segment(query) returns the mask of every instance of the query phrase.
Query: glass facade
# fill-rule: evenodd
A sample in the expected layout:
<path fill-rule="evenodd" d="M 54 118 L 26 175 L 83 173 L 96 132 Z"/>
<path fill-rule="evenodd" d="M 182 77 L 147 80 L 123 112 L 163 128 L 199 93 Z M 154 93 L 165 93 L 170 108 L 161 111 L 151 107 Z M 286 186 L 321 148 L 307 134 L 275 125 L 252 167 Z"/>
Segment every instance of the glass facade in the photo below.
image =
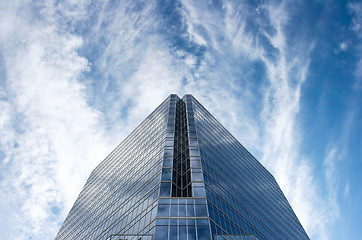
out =
<path fill-rule="evenodd" d="M 196 99 L 189 95 L 185 96 L 189 101 L 194 112 L 194 116 L 198 139 L 207 199 L 208 209 L 212 233 L 216 239 L 232 239 L 232 236 L 244 235 L 252 235 L 259 239 L 309 239 L 307 235 L 273 176 L 225 129 Z M 227 238 L 224 236 L 231 236 Z"/>
<path fill-rule="evenodd" d="M 119 240 L 123 239 L 162 240 L 168 239 L 183 240 L 233 239 L 237 240 L 260 239 L 309 239 L 272 175 L 192 96 L 186 94 L 181 100 L 176 94 L 172 94 L 153 112 L 93 171 L 55 239 L 90 239 Z"/>

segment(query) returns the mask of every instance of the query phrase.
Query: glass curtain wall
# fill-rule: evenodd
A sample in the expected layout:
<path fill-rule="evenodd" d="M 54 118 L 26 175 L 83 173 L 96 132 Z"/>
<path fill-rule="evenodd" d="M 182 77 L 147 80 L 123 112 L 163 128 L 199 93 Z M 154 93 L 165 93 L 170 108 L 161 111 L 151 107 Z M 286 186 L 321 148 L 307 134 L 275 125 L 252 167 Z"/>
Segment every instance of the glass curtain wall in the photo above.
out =
<path fill-rule="evenodd" d="M 176 99 L 175 103 L 171 101 L 170 112 L 175 112 L 174 117 L 169 117 L 168 127 L 175 130 L 173 137 L 169 136 L 167 140 L 169 148 L 165 151 L 165 155 L 162 172 L 162 176 L 160 196 L 158 203 L 158 207 L 155 236 L 156 240 L 211 240 L 210 223 L 207 210 L 205 187 L 202 173 L 200 153 L 198 146 L 192 108 L 187 107 L 188 101 L 185 97 L 182 99 Z"/>
<path fill-rule="evenodd" d="M 107 157 L 103 162 L 94 169 L 56 237 L 56 240 L 65 239 L 105 239 L 114 237 L 118 234 L 132 236 L 154 234 L 155 221 L 157 210 L 162 165 L 166 146 L 165 145 L 167 134 L 175 130 L 166 128 L 170 114 L 170 100 L 178 97 L 173 95 L 168 98 L 154 111 L 114 150 Z"/>
<path fill-rule="evenodd" d="M 207 199 L 209 217 L 210 217 L 212 233 L 215 239 L 244 239 L 238 237 L 251 235 L 260 239 L 296 239 L 300 240 L 305 239 L 309 239 L 307 235 L 274 178 L 219 122 L 193 97 L 189 96 L 192 100 L 192 105 L 194 112 L 194 118 L 199 146 Z"/>
<path fill-rule="evenodd" d="M 93 171 L 57 235 L 55 240 L 88 239 L 113 240 L 130 239 L 145 240 L 255 240 L 278 239 L 287 240 L 293 239 L 304 240 L 309 239 L 307 235 L 274 178 L 195 98 L 191 95 L 185 95 L 181 100 L 176 94 L 172 94 L 154 111 L 114 150 Z"/>

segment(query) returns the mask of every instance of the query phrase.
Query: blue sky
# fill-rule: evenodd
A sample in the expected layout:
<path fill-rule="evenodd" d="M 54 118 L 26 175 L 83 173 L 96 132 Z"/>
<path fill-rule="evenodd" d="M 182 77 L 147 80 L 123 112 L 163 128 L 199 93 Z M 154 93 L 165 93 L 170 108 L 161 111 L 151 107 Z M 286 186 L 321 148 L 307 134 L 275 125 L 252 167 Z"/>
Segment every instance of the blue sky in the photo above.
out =
<path fill-rule="evenodd" d="M 191 93 L 243 144 L 273 173 L 311 239 L 362 239 L 362 187 L 361 128 L 362 112 L 362 3 L 357 1 L 186 1 L 51 1 L 0 1 L 0 239 L 53 239 L 92 169 L 170 93 L 184 94 Z"/>

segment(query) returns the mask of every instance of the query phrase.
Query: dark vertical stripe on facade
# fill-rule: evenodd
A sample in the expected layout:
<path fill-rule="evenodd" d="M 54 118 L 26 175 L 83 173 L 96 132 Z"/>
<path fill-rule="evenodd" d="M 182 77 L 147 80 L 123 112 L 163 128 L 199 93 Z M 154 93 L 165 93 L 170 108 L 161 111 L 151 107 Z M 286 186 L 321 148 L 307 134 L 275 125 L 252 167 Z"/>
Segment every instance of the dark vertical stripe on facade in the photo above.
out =
<path fill-rule="evenodd" d="M 189 151 L 189 141 L 188 137 L 187 124 L 186 105 L 184 101 L 180 100 L 176 104 L 175 128 L 174 145 L 173 161 L 172 190 L 172 197 L 192 197 L 191 184 L 190 164 Z"/>

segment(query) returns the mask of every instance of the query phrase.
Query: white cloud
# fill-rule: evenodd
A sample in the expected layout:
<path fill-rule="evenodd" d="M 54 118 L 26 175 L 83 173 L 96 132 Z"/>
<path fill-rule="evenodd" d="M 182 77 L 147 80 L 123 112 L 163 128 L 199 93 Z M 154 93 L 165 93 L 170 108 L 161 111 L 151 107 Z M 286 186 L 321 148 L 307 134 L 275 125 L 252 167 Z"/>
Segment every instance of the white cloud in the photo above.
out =
<path fill-rule="evenodd" d="M 122 97 L 131 100 L 134 105 L 127 117 L 129 122 L 130 121 L 134 122 L 138 124 L 145 116 L 145 114 L 156 108 L 170 93 L 176 93 L 180 94 L 182 74 L 177 72 L 174 61 L 169 54 L 168 49 L 163 48 L 160 43 L 163 39 L 148 38 L 148 44 L 144 46 L 145 52 L 142 60 L 138 66 L 136 71 L 125 84 L 122 90 Z"/>
<path fill-rule="evenodd" d="M 338 148 L 336 147 L 330 147 L 327 152 L 326 157 L 323 163 L 323 164 L 325 171 L 325 178 L 327 183 L 328 191 L 328 202 L 329 204 L 332 208 L 331 214 L 332 214 L 336 216 L 331 216 L 332 220 L 339 216 L 339 207 L 337 202 L 337 198 L 338 182 L 337 165 L 338 162 L 340 158 L 342 158 L 341 154 Z"/>
<path fill-rule="evenodd" d="M 314 165 L 299 154 L 299 147 L 302 137 L 297 120 L 300 107 L 302 85 L 306 81 L 310 62 L 310 56 L 314 46 L 313 41 L 308 43 L 300 42 L 291 49 L 285 35 L 285 30 L 289 20 L 287 6 L 283 2 L 279 5 L 265 5 L 258 7 L 260 17 L 253 16 L 260 27 L 260 31 L 272 47 L 275 54 L 271 56 L 269 51 L 257 37 L 258 33 L 247 31 L 247 20 L 252 11 L 241 14 L 243 6 L 239 7 L 230 3 L 224 5 L 224 14 L 214 13 L 212 7 L 205 2 L 194 4 L 183 0 L 186 9 L 191 13 L 186 21 L 188 25 L 194 26 L 192 31 L 187 32 L 191 35 L 195 34 L 195 29 L 204 29 L 201 32 L 210 39 L 207 43 L 208 50 L 198 71 L 200 78 L 196 79 L 187 86 L 202 103 L 233 132 L 238 132 L 237 136 L 249 136 L 241 139 L 247 147 L 263 153 L 262 161 L 273 172 L 311 238 L 328 239 L 328 226 L 337 215 L 330 215 L 329 211 L 334 209 L 334 202 L 325 202 L 320 191 L 324 186 L 320 186 L 314 175 Z M 241 69 L 252 61 L 262 61 L 266 70 L 266 75 L 261 84 L 252 91 L 253 84 L 249 80 L 234 79 L 239 75 L 234 75 L 230 66 Z M 258 116 L 257 109 L 250 109 L 250 105 L 261 104 L 254 98 L 255 90 L 261 92 L 264 97 L 261 103 L 263 107 L 261 115 Z M 245 62 L 232 62 L 233 59 L 244 59 Z M 201 8 L 209 8 L 206 12 L 197 12 Z M 326 203 L 323 208 L 319 208 L 322 201 Z M 260 122 L 254 120 L 261 117 Z"/>
<path fill-rule="evenodd" d="M 359 2 L 350 2 L 348 3 L 348 7 L 349 11 L 353 14 L 352 22 L 350 28 L 353 31 L 358 33 L 361 38 L 362 36 L 362 26 L 361 22 L 362 18 L 362 4 Z"/>
<path fill-rule="evenodd" d="M 190 68 L 194 68 L 197 60 L 196 57 L 192 56 L 193 55 L 188 55 L 185 59 L 185 64 Z"/>
<path fill-rule="evenodd" d="M 273 173 L 290 202 L 304 227 L 311 238 L 329 239 L 328 227 L 338 216 L 338 206 L 336 201 L 324 201 L 320 189 L 324 187 L 319 185 L 314 176 L 314 167 L 310 160 L 304 158 L 299 151 L 299 145 L 302 139 L 302 134 L 297 119 L 300 108 L 301 90 L 306 80 L 310 61 L 310 55 L 314 46 L 313 41 L 307 44 L 299 42 L 297 46 L 292 47 L 287 43 L 285 33 L 289 18 L 286 4 L 281 3 L 280 5 L 265 5 L 261 7 L 269 17 L 266 21 L 270 23 L 268 30 L 264 32 L 269 42 L 278 53 L 271 58 L 266 49 L 261 56 L 266 68 L 268 81 L 265 86 L 263 111 L 262 115 L 264 126 L 263 144 L 262 151 L 264 155 L 262 160 Z M 334 196 L 334 190 L 330 187 L 327 192 Z M 325 202 L 324 207 L 320 207 L 320 202 Z M 332 178 L 327 178 L 328 185 Z M 273 31 L 268 32 L 271 26 Z"/>
<path fill-rule="evenodd" d="M 1 164 L 0 182 L 1 212 L 7 214 L 8 221 L 2 224 L 0 232 L 2 238 L 13 239 L 26 239 L 30 238 L 45 239 L 55 235 L 62 220 L 74 201 L 88 175 L 97 162 L 101 160 L 110 149 L 106 144 L 108 139 L 104 139 L 100 113 L 96 111 L 87 105 L 87 98 L 84 93 L 84 86 L 79 82 L 82 73 L 89 70 L 87 60 L 77 54 L 77 50 L 83 43 L 80 37 L 62 31 L 57 24 L 54 16 L 46 14 L 43 20 L 33 19 L 32 15 L 41 13 L 37 12 L 28 5 L 23 3 L 17 3 L 6 9 L 1 9 L 1 19 L 2 25 L 0 31 L 7 33 L 1 37 L 1 53 L 4 60 L 6 75 L 2 89 L 3 100 L 1 105 L 5 111 L 1 111 L 1 125 L 2 135 L 0 148 L 7 158 Z M 47 6 L 42 6 L 42 12 L 47 12 Z M 6 27 L 12 23 L 12 30 Z M 11 18 L 16 20 L 10 23 Z"/>
<path fill-rule="evenodd" d="M 345 199 L 349 199 L 350 197 L 350 193 L 351 189 L 350 191 L 350 185 L 349 180 L 345 185 L 343 195 Z"/>
<path fill-rule="evenodd" d="M 7 34 L 1 36 L 1 53 L 6 67 L 6 86 L 1 86 L 1 102 L 0 127 L 5 136 L 1 138 L 0 148 L 6 157 L 1 164 L 0 180 L 1 188 L 0 192 L 1 212 L 7 214 L 8 220 L 2 224 L 1 238 L 14 239 L 23 239 L 27 238 L 46 239 L 55 235 L 90 172 L 101 159 L 131 130 L 172 91 L 180 94 L 180 85 L 183 75 L 178 65 L 192 64 L 193 60 L 191 54 L 185 64 L 180 60 L 172 60 L 169 49 L 163 46 L 164 39 L 154 34 L 143 33 L 143 29 L 152 28 L 153 21 L 149 21 L 154 7 L 151 3 L 140 13 L 126 10 L 129 6 L 118 6 L 120 11 L 110 11 L 105 4 L 99 3 L 99 11 L 94 19 L 95 23 L 89 30 L 92 34 L 85 40 L 73 33 L 78 22 L 89 18 L 85 13 L 86 5 L 77 3 L 64 2 L 57 4 L 49 0 L 37 10 L 32 9 L 33 5 L 13 4 L 11 8 L 3 9 L 0 28 Z M 97 83 L 105 82 L 103 89 L 94 89 L 98 94 L 107 93 L 102 99 L 110 98 L 113 105 L 105 110 L 110 114 L 105 116 L 88 105 L 91 96 L 86 95 L 92 89 L 82 83 L 88 83 L 83 74 L 96 68 L 104 74 L 105 78 L 97 79 Z M 90 66 L 84 57 L 79 56 L 78 52 L 84 45 L 98 43 L 99 38 L 108 42 L 104 52 L 98 56 L 96 66 Z M 109 94 L 106 89 L 112 83 L 117 88 Z M 120 118 L 120 113 L 128 108 L 127 118 Z M 112 123 L 110 131 L 104 120 Z M 5 19 L 14 19 L 12 24 Z M 23 13 L 17 15 L 21 7 Z M 98 41 L 92 42 L 92 38 Z M 111 114 L 115 114 L 113 120 Z"/>
<path fill-rule="evenodd" d="M 336 55 L 337 55 L 341 52 L 347 51 L 349 48 L 351 44 L 349 40 L 346 40 L 341 42 L 337 45 L 339 46 L 333 50 Z"/>
<path fill-rule="evenodd" d="M 340 43 L 339 48 L 344 51 L 346 51 L 347 50 L 349 46 L 348 41 L 344 41 Z"/>
<path fill-rule="evenodd" d="M 183 8 L 179 10 L 183 16 L 183 18 L 185 21 L 184 23 L 187 27 L 188 36 L 191 41 L 193 41 L 199 45 L 206 46 L 208 45 L 207 42 L 202 34 L 198 33 L 197 29 L 201 24 L 202 26 L 202 20 L 199 19 L 199 15 L 197 11 L 197 9 L 192 6 L 193 4 L 188 1 L 183 1 Z"/>
<path fill-rule="evenodd" d="M 253 18 L 259 27 L 259 32 L 248 31 L 247 21 L 253 11 L 241 12 L 248 6 L 236 6 L 231 3 L 223 4 L 223 14 L 213 12 L 213 8 L 205 2 L 192 3 L 188 1 L 182 1 L 189 14 L 185 20 L 189 26 L 193 26 L 192 31 L 188 29 L 188 35 L 202 34 L 207 37 L 207 51 L 197 72 L 200 77 L 189 82 L 186 87 L 232 132 L 236 132 L 246 146 L 262 156 L 261 160 L 275 176 L 304 227 L 311 238 L 322 239 L 329 239 L 329 228 L 339 214 L 339 208 L 335 198 L 335 190 L 331 188 L 331 183 L 330 173 L 326 173 L 326 186 L 315 177 L 315 165 L 300 153 L 300 145 L 303 137 L 298 120 L 302 95 L 303 84 L 307 79 L 311 55 L 314 48 L 314 41 L 305 42 L 301 41 L 291 43 L 285 34 L 289 21 L 288 4 L 284 2 L 280 4 L 266 4 L 258 7 L 258 11 Z M 261 83 L 252 83 L 249 79 L 243 80 L 240 76 L 250 70 L 243 67 L 255 61 L 262 61 L 266 72 Z M 266 39 L 272 48 L 274 55 L 270 54 L 271 49 L 265 47 L 262 39 Z M 259 116 L 258 109 L 249 108 L 258 104 L 262 106 L 262 111 Z M 327 188 L 328 199 L 326 201 L 321 190 Z M 263 97 L 262 102 L 254 97 L 259 91 Z M 332 164 L 327 171 L 334 171 Z M 209 10 L 201 12 L 197 10 L 204 8 Z M 241 72 L 232 72 L 239 68 Z"/>
<path fill-rule="evenodd" d="M 255 83 L 249 83 L 247 77 L 248 71 L 244 71 L 243 64 L 251 59 L 253 60 L 260 50 L 256 46 L 254 36 L 245 29 L 245 17 L 248 17 L 248 11 L 239 12 L 247 5 L 239 4 L 234 5 L 227 3 L 220 3 L 216 7 L 212 2 L 206 1 L 193 2 L 191 1 L 182 1 L 182 9 L 186 14 L 182 15 L 184 24 L 188 26 L 186 34 L 192 43 L 193 41 L 205 50 L 201 55 L 196 57 L 199 65 L 190 67 L 186 70 L 193 74 L 186 75 L 187 81 L 185 88 L 186 92 L 192 93 L 198 99 L 216 116 L 224 122 L 226 127 L 233 132 L 238 132 L 243 134 L 249 136 L 248 142 L 257 142 L 257 122 L 252 120 L 254 116 L 250 102 L 255 100 L 255 96 L 249 87 Z M 193 40 L 195 36 L 202 36 L 206 43 Z M 243 116 L 244 121 L 240 121 L 239 116 Z M 237 73 L 237 79 L 234 78 Z"/>
<path fill-rule="evenodd" d="M 352 16 L 352 22 L 350 26 L 350 28 L 356 35 L 360 41 L 361 43 L 362 37 L 362 4 L 359 2 L 349 2 L 348 7 L 349 11 Z M 357 46 L 358 52 L 357 50 L 357 55 L 359 59 L 356 64 L 354 73 L 355 77 L 354 90 L 357 91 L 361 91 L 362 89 L 362 44 L 358 44 Z"/>

